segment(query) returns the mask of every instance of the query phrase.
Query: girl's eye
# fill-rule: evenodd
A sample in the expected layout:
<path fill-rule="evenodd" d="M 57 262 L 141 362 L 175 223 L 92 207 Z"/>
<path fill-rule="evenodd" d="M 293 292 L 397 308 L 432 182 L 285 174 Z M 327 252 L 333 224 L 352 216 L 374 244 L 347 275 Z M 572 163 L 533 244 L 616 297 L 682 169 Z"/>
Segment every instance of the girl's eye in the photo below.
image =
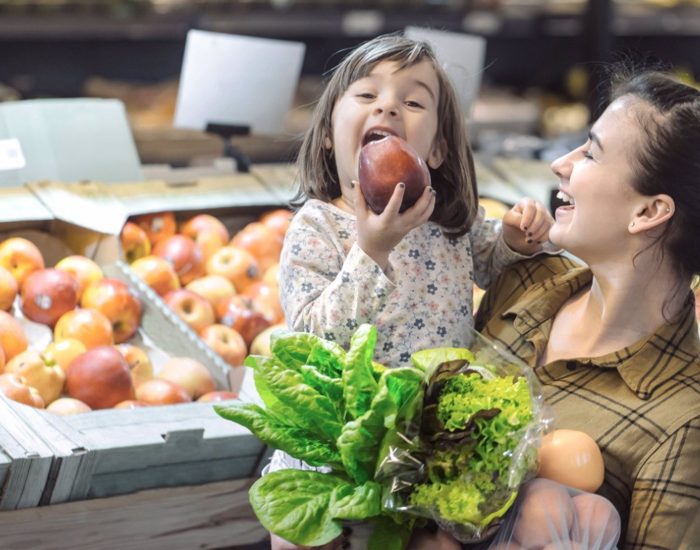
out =
<path fill-rule="evenodd" d="M 365 99 L 372 99 L 375 97 L 374 94 L 373 94 L 369 92 L 365 92 L 361 93 L 358 93 L 357 96 L 358 97 Z"/>
<path fill-rule="evenodd" d="M 590 151 L 591 150 L 584 150 L 583 152 L 583 156 L 587 159 L 593 160 L 593 156 Z"/>
<path fill-rule="evenodd" d="M 406 100 L 406 105 L 410 107 L 417 108 L 423 108 L 422 104 L 419 103 L 419 102 L 408 100 L 407 102 Z"/>

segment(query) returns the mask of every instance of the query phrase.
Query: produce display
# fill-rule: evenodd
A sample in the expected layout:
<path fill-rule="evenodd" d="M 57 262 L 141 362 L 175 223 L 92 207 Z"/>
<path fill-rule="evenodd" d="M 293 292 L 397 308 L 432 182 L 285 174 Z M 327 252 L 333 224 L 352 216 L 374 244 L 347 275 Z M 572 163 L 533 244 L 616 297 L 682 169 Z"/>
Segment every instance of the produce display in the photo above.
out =
<path fill-rule="evenodd" d="M 23 237 L 11 237 L 0 241 L 0 390 L 10 399 L 59 414 L 77 414 L 95 409 L 124 408 L 190 401 L 202 398 L 207 393 L 218 391 L 212 375 L 205 366 L 191 359 L 165 356 L 164 350 L 153 350 L 159 358 L 159 368 L 155 368 L 147 350 L 151 349 L 148 338 L 139 332 L 143 310 L 141 300 L 123 280 L 107 277 L 97 263 L 83 255 L 69 255 L 59 260 L 54 267 L 47 267 L 42 253 L 35 243 Z M 158 392 L 148 388 L 158 383 Z"/>
<path fill-rule="evenodd" d="M 473 349 L 444 348 L 419 351 L 412 356 L 413 366 L 389 369 L 372 361 L 377 331 L 371 324 L 358 327 L 347 352 L 336 344 L 307 333 L 277 332 L 272 336 L 271 357 L 249 356 L 245 363 L 254 369 L 256 387 L 265 406 L 240 403 L 215 409 L 223 417 L 247 427 L 265 443 L 322 470 L 280 470 L 265 475 L 250 488 L 250 501 L 260 521 L 268 530 L 298 545 L 324 545 L 340 535 L 343 523 L 361 520 L 375 524 L 369 548 L 404 548 L 413 529 L 431 519 L 463 541 L 478 541 L 488 535 L 515 500 L 520 484 L 535 471 L 541 424 L 541 397 L 532 378 L 524 367 L 486 343 L 476 340 Z"/>
<path fill-rule="evenodd" d="M 172 211 L 136 216 L 126 223 L 121 234 L 121 243 L 124 255 L 135 274 L 154 290 L 177 315 L 232 367 L 241 366 L 250 349 L 265 349 L 267 344 L 256 338 L 270 338 L 268 328 L 284 327 L 284 316 L 279 300 L 277 275 L 283 239 L 291 219 L 291 212 L 285 209 L 275 209 L 262 215 L 259 220 L 249 223 L 232 237 L 222 221 L 208 214 L 198 214 L 178 224 Z"/>

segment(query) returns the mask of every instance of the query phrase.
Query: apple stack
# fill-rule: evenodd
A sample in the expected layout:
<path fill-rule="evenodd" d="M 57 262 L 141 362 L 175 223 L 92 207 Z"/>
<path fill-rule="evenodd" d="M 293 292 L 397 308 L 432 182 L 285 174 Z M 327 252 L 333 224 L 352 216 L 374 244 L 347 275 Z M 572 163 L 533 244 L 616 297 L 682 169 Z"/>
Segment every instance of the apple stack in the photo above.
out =
<path fill-rule="evenodd" d="M 232 237 L 222 221 L 208 214 L 198 214 L 178 224 L 173 211 L 136 216 L 126 223 L 121 234 L 121 243 L 124 255 L 136 275 L 152 288 L 177 315 L 232 367 L 240 367 L 248 353 L 267 354 L 270 333 L 284 324 L 284 317 L 279 301 L 277 276 L 283 239 L 292 217 L 287 209 L 275 209 L 264 214 L 256 221 L 249 223 Z"/>
<path fill-rule="evenodd" d="M 204 399 L 221 397 L 207 368 L 195 360 L 169 357 L 156 377 L 150 358 L 144 349 L 132 343 L 141 321 L 142 305 L 139 299 L 123 281 L 105 276 L 101 266 L 83 255 L 71 255 L 62 259 L 52 268 L 47 268 L 42 252 L 32 241 L 20 237 L 12 237 L 0 242 L 0 390 L 11 399 L 60 414 L 71 414 L 106 408 L 120 408 L 188 402 L 208 394 Z M 29 339 L 28 334 L 50 334 L 47 345 Z M 222 395 L 229 399 L 236 395 L 230 393 Z"/>

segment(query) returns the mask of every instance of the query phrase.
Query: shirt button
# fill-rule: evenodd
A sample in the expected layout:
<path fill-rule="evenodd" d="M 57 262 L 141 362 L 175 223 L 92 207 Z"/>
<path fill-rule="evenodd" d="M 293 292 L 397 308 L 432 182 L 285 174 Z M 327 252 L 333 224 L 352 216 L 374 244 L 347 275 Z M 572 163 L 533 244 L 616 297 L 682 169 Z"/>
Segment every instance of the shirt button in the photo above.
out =
<path fill-rule="evenodd" d="M 567 361 L 566 366 L 567 370 L 572 371 L 574 371 L 577 367 L 577 363 L 574 361 Z"/>

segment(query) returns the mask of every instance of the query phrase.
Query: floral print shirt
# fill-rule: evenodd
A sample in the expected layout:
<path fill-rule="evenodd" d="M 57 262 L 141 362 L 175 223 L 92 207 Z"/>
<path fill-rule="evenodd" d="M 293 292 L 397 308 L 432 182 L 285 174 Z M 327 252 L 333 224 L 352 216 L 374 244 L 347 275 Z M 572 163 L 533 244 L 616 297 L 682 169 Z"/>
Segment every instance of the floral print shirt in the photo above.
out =
<path fill-rule="evenodd" d="M 288 325 L 294 330 L 313 333 L 347 348 L 354 330 L 362 323 L 373 323 L 379 331 L 374 359 L 388 366 L 401 366 L 408 363 L 413 352 L 430 347 L 464 347 L 469 345 L 473 323 L 472 306 L 473 284 L 485 288 L 507 265 L 525 257 L 511 250 L 503 241 L 500 220 L 484 219 L 482 208 L 470 231 L 462 237 L 446 237 L 437 224 L 429 222 L 411 231 L 389 255 L 389 266 L 385 273 L 356 243 L 356 217 L 324 201 L 310 199 L 296 214 L 286 234 L 280 262 L 280 297 Z"/>

